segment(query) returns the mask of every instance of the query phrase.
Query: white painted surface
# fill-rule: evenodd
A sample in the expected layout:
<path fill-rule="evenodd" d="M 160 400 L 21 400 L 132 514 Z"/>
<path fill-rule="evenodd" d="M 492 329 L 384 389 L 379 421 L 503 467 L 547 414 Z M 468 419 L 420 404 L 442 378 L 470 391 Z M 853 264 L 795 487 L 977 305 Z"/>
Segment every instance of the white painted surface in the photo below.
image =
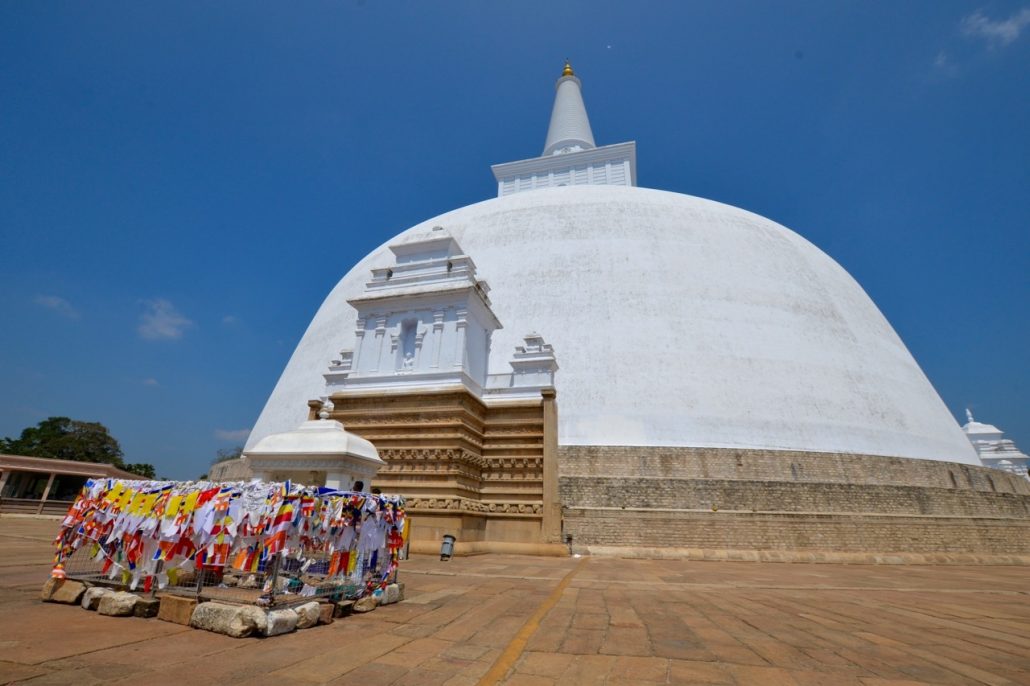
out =
<path fill-rule="evenodd" d="M 388 264 L 372 269 L 372 279 L 366 283 L 363 293 L 347 301 L 357 310 L 357 326 L 349 348 L 340 351 L 340 358 L 332 362 L 325 374 L 327 396 L 338 392 L 388 388 L 460 385 L 467 380 L 476 393 L 481 391 L 486 381 L 492 332 L 501 326 L 490 307 L 488 284 L 477 277 L 475 264 L 446 230 L 438 225 L 425 234 L 407 234 L 388 246 L 394 257 Z"/>
<path fill-rule="evenodd" d="M 261 456 L 295 456 L 316 459 L 346 456 L 378 466 L 385 464 L 379 457 L 377 451 L 372 443 L 356 435 L 346 431 L 341 423 L 334 420 L 319 419 L 302 422 L 299 427 L 293 430 L 274 433 L 264 436 L 261 440 L 249 442 L 253 445 L 243 452 L 250 458 Z"/>
<path fill-rule="evenodd" d="M 545 188 L 581 185 L 636 185 L 636 145 L 634 141 L 596 147 L 581 92 L 581 81 L 572 74 L 558 78 L 553 107 L 543 154 L 539 157 L 494 165 L 491 167 L 498 184 L 498 197 Z"/>
<path fill-rule="evenodd" d="M 517 161 L 493 165 L 492 170 L 498 185 L 498 197 L 544 188 L 577 185 L 615 185 L 636 186 L 636 143 L 631 141 L 611 145 Z"/>
<path fill-rule="evenodd" d="M 569 186 L 493 199 L 444 214 L 406 231 L 420 234 L 440 224 L 458 241 L 491 286 L 492 308 L 504 327 L 493 334 L 489 372 L 508 373 L 510 352 L 527 330 L 539 333 L 560 353 L 562 370 L 556 375 L 560 443 L 578 445 L 670 445 L 866 453 L 979 464 L 973 448 L 901 341 L 861 287 L 835 262 L 797 234 L 752 213 L 704 199 L 643 188 Z M 385 244 L 357 264 L 330 293 L 300 342 L 256 424 L 248 446 L 268 434 L 296 426 L 307 415 L 307 400 L 321 396 L 325 367 L 354 337 L 356 312 L 346 301 L 361 294 L 371 268 L 390 265 L 394 259 Z"/>
<path fill-rule="evenodd" d="M 356 481 L 362 481 L 366 490 L 375 475 L 384 464 L 372 443 L 346 431 L 340 422 L 323 418 L 304 422 L 295 430 L 269 434 L 258 441 L 243 456 L 255 478 L 270 481 L 290 479 L 312 484 L 319 473 L 324 474 L 324 485 L 342 490 L 350 489 Z"/>
<path fill-rule="evenodd" d="M 572 75 L 559 78 L 556 84 L 556 92 L 543 155 L 561 154 L 596 147 L 581 92 L 581 81 Z"/>

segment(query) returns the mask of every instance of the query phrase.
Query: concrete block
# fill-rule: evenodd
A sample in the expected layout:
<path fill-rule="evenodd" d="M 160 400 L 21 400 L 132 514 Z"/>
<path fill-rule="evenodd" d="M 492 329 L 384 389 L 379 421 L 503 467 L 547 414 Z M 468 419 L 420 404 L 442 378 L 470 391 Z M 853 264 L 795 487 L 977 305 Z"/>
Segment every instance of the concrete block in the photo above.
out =
<path fill-rule="evenodd" d="M 298 617 L 296 629 L 305 629 L 314 626 L 318 623 L 320 613 L 319 602 L 310 602 L 292 609 L 297 613 Z"/>
<path fill-rule="evenodd" d="M 169 594 L 160 596 L 160 607 L 157 616 L 158 619 L 186 626 L 189 626 L 194 611 L 199 602 L 194 598 L 183 597 Z"/>
<path fill-rule="evenodd" d="M 299 618 L 298 614 L 292 609 L 282 609 L 268 612 L 266 628 L 264 634 L 266 636 L 272 636 L 279 635 L 291 632 L 296 629 Z"/>
<path fill-rule="evenodd" d="M 68 604 L 79 604 L 86 590 L 86 586 L 80 582 L 72 580 L 50 578 L 44 585 L 41 594 L 42 601 Z"/>
<path fill-rule="evenodd" d="M 97 607 L 97 613 L 102 615 L 111 616 L 129 616 L 133 615 L 135 606 L 138 598 L 134 593 L 126 592 L 114 592 L 102 596 Z"/>
<path fill-rule="evenodd" d="M 134 616 L 148 618 L 157 616 L 160 606 L 160 598 L 146 596 L 138 598 L 133 612 Z"/>
<path fill-rule="evenodd" d="M 111 589 L 100 587 L 92 587 L 87 589 L 82 596 L 81 605 L 84 609 L 95 611 L 99 604 L 102 597 L 106 595 L 114 593 Z"/>
<path fill-rule="evenodd" d="M 215 602 L 206 602 L 196 606 L 190 619 L 189 625 L 194 628 L 201 629 L 238 638 L 264 633 L 267 627 L 267 618 L 265 612 L 259 608 L 245 605 L 237 605 Z"/>
<path fill-rule="evenodd" d="M 336 602 L 333 617 L 338 618 L 350 615 L 353 611 L 355 601 L 351 600 L 345 600 Z"/>

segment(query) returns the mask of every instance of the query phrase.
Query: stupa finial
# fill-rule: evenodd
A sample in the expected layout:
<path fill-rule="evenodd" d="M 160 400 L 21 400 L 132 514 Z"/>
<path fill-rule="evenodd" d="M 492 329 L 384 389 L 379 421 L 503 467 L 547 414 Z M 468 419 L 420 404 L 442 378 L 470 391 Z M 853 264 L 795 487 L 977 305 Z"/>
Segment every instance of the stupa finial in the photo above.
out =
<path fill-rule="evenodd" d="M 582 96 L 580 79 L 575 76 L 570 62 L 566 60 L 562 75 L 556 82 L 556 93 L 543 154 L 545 156 L 596 148 Z"/>

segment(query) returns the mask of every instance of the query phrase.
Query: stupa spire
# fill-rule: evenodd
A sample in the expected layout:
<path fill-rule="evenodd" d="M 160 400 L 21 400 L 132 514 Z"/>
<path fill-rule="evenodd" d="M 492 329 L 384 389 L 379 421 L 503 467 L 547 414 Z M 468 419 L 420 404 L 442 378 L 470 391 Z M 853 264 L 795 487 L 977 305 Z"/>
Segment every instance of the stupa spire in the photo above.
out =
<path fill-rule="evenodd" d="M 562 74 L 556 84 L 556 93 L 543 156 L 596 148 L 581 91 L 581 82 L 575 75 L 569 61 L 567 59 Z"/>
<path fill-rule="evenodd" d="M 580 80 L 576 76 L 570 63 L 567 59 L 556 85 L 556 93 L 544 151 L 539 157 L 492 165 L 492 170 L 498 183 L 498 196 L 502 197 L 516 193 L 563 186 L 605 185 L 636 186 L 636 153 L 635 142 L 630 141 L 596 147 L 582 97 Z"/>

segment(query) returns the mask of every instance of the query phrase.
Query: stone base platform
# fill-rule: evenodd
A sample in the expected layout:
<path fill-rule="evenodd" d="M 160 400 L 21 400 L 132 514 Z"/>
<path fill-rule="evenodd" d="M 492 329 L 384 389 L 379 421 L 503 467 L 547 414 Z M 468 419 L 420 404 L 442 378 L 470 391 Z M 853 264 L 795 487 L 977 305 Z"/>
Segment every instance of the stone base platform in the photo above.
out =
<path fill-rule="evenodd" d="M 928 565 L 932 566 L 949 565 L 1021 566 L 1030 565 L 1030 555 L 982 555 L 955 553 L 918 554 L 914 553 L 851 553 L 828 551 L 801 551 L 685 548 L 666 547 L 611 546 L 585 545 L 587 546 L 573 546 L 573 553 L 599 557 L 611 557 L 628 559 L 672 560 L 695 561 L 735 561 L 778 563 L 876 565 Z"/>
<path fill-rule="evenodd" d="M 574 552 L 632 557 L 816 562 L 938 564 L 1026 564 L 1030 557 L 1030 481 L 998 470 L 945 462 L 864 455 L 745 450 L 615 446 L 561 446 L 559 488 L 563 509 L 563 534 L 572 536 Z"/>

